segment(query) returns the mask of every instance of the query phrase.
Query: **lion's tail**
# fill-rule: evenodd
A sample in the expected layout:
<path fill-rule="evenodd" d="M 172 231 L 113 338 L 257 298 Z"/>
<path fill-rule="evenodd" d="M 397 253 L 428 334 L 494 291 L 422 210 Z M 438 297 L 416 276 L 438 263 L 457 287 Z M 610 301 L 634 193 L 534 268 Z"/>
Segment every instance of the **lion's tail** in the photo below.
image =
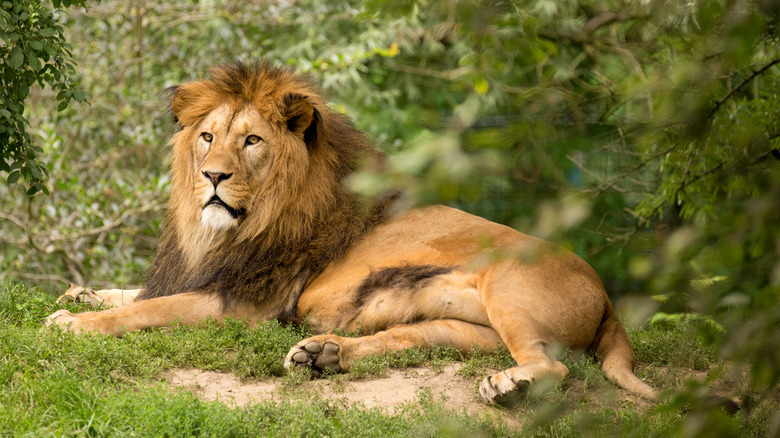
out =
<path fill-rule="evenodd" d="M 602 323 L 597 332 L 593 345 L 593 350 L 602 360 L 602 368 L 607 378 L 615 382 L 621 387 L 649 400 L 658 400 L 658 391 L 643 382 L 633 373 L 635 358 L 628 336 L 609 302 Z"/>

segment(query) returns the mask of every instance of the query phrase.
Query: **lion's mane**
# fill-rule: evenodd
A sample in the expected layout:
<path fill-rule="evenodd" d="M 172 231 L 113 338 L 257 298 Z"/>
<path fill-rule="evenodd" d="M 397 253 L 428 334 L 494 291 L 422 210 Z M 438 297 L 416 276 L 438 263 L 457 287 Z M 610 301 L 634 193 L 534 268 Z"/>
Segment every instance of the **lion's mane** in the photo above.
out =
<path fill-rule="evenodd" d="M 172 89 L 171 109 L 181 130 L 172 139 L 172 172 L 171 193 L 161 242 L 148 274 L 143 299 L 192 291 L 218 294 L 226 305 L 245 303 L 269 309 L 269 316 L 286 320 L 294 317 L 297 301 L 305 286 L 330 262 L 338 258 L 371 227 L 382 221 L 392 196 L 368 205 L 344 187 L 344 179 L 353 172 L 363 156 L 377 157 L 372 146 L 347 118 L 330 110 L 311 82 L 289 69 L 277 67 L 268 62 L 261 62 L 253 65 L 237 64 L 216 66 L 210 73 L 210 79 L 185 84 Z M 188 129 L 196 129 L 199 120 L 226 102 L 235 113 L 246 105 L 254 105 L 263 116 L 284 134 L 283 146 L 278 150 L 267 182 L 256 196 L 255 208 L 250 211 L 237 231 L 212 241 L 192 238 L 197 226 L 197 214 L 193 211 L 191 178 L 194 173 L 190 145 L 184 142 Z M 296 137 L 294 128 L 301 123 L 309 123 L 301 136 Z M 297 158 L 304 142 L 304 158 Z M 313 105 L 313 111 L 304 111 L 307 104 Z"/>

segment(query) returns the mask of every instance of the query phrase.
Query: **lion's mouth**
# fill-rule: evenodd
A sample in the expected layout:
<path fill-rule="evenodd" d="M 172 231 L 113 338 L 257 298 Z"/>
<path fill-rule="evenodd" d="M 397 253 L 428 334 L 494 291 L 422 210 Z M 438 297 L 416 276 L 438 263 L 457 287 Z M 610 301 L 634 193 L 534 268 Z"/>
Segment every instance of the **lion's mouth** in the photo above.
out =
<path fill-rule="evenodd" d="M 223 208 L 235 219 L 237 219 L 245 213 L 244 209 L 236 209 L 232 207 L 227 204 L 220 198 L 215 194 L 206 204 L 203 208 L 206 208 L 213 205 L 218 206 Z"/>

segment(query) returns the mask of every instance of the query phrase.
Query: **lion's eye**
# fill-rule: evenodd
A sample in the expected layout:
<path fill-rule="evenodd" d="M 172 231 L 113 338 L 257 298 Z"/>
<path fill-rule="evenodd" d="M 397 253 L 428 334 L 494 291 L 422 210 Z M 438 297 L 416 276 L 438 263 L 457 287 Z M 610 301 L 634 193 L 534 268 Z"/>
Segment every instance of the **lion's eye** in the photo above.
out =
<path fill-rule="evenodd" d="M 207 132 L 203 132 L 201 135 L 201 138 L 207 142 L 210 143 L 213 139 L 213 135 Z"/>
<path fill-rule="evenodd" d="M 262 138 L 256 135 L 251 135 L 247 137 L 245 143 L 247 145 L 254 145 L 258 143 L 262 140 Z"/>

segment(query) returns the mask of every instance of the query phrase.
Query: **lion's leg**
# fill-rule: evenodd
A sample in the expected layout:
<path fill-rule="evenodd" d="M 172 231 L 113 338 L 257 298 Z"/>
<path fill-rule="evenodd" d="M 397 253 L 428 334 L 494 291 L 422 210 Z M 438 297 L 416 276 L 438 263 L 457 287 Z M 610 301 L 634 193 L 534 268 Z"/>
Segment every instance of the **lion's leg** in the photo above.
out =
<path fill-rule="evenodd" d="M 482 399 L 488 403 L 509 404 L 524 397 L 530 385 L 541 380 L 561 381 L 568 373 L 568 368 L 550 354 L 550 348 L 559 342 L 566 346 L 574 346 L 576 342 L 574 333 L 585 332 L 591 329 L 576 326 L 581 322 L 580 308 L 573 312 L 568 301 L 572 298 L 550 288 L 550 284 L 535 280 L 534 272 L 522 271 L 510 264 L 497 269 L 487 276 L 481 294 L 491 325 L 497 332 L 517 363 L 514 367 L 485 378 L 481 384 L 479 392 Z M 561 333 L 567 333 L 569 338 L 562 337 Z M 598 318 L 593 323 L 594 329 L 598 322 Z"/>
<path fill-rule="evenodd" d="M 497 348 L 501 341 L 497 333 L 489 327 L 452 319 L 443 319 L 410 324 L 399 325 L 373 335 L 356 338 L 344 337 L 329 334 L 316 336 L 305 339 L 294 346 L 285 358 L 285 367 L 299 366 L 310 367 L 318 374 L 323 369 L 337 372 L 346 371 L 357 360 L 368 355 L 381 353 L 385 351 L 399 351 L 416 346 L 449 345 L 467 352 L 473 345 L 488 349 Z"/>
<path fill-rule="evenodd" d="M 224 307 L 219 296 L 193 292 L 174 295 L 137 301 L 123 306 L 96 312 L 72 313 L 64 309 L 57 311 L 47 318 L 46 325 L 59 325 L 73 332 L 94 331 L 105 334 L 121 335 L 126 332 L 166 326 L 178 322 L 188 325 L 193 325 L 204 321 L 210 317 L 218 321 L 223 320 L 227 317 L 238 318 L 248 318 L 253 321 L 259 319 L 255 307 L 237 306 Z"/>
<path fill-rule="evenodd" d="M 57 303 L 72 301 L 97 305 L 102 304 L 111 307 L 120 307 L 135 301 L 136 298 L 144 289 L 115 289 L 95 290 L 82 286 L 71 286 L 66 292 L 57 299 Z"/>
<path fill-rule="evenodd" d="M 564 364 L 547 354 L 549 344 L 537 331 L 538 322 L 533 315 L 523 314 L 512 307 L 508 302 L 500 311 L 508 311 L 515 314 L 495 319 L 494 327 L 518 365 L 491 376 L 486 377 L 480 385 L 479 394 L 486 403 L 505 404 L 512 404 L 525 396 L 530 385 L 543 379 L 557 382 L 563 379 L 568 373 L 568 369 Z M 488 314 L 494 317 L 499 313 L 495 308 L 492 312 L 488 310 Z"/>

